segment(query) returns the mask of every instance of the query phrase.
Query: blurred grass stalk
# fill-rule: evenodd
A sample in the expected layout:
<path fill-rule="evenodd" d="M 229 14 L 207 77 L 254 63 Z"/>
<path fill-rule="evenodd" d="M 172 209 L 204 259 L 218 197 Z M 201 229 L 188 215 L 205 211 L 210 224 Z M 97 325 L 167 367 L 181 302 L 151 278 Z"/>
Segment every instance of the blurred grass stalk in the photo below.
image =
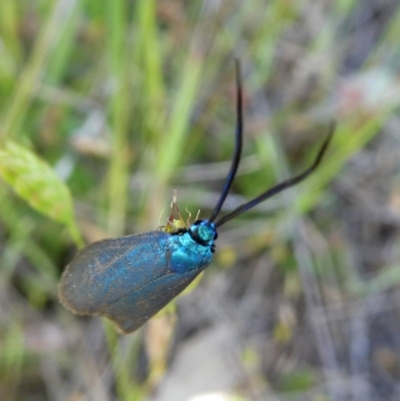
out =
<path fill-rule="evenodd" d="M 106 51 L 111 83 L 111 94 L 109 101 L 110 118 L 112 134 L 112 149 L 109 167 L 108 182 L 109 186 L 107 192 L 109 197 L 108 214 L 108 231 L 111 236 L 121 236 L 124 231 L 126 216 L 127 195 L 128 187 L 128 174 L 129 156 L 127 142 L 129 118 L 129 113 L 131 109 L 131 101 L 129 79 L 131 60 L 132 55 L 126 35 L 128 24 L 127 2 L 123 0 L 117 0 L 111 2 L 107 2 L 105 8 L 107 28 L 107 47 Z"/>
<path fill-rule="evenodd" d="M 52 3 L 53 7 L 48 11 L 48 18 L 43 20 L 43 24 L 36 40 L 29 58 L 25 64 L 24 68 L 21 72 L 16 64 L 13 71 L 14 79 L 14 89 L 10 98 L 7 102 L 8 106 L 5 110 L 1 110 L 1 115 L 2 127 L 0 131 L 0 137 L 19 137 L 22 133 L 21 127 L 24 121 L 24 118 L 33 98 L 45 75 L 49 57 L 54 55 L 53 60 L 57 58 L 57 54 L 53 53 L 61 33 L 70 20 L 74 15 L 76 0 L 59 0 Z M 3 25 L 8 28 L 4 34 L 6 43 L 11 43 L 12 48 L 8 48 L 9 51 L 15 50 L 20 53 L 19 46 L 15 45 L 19 42 L 19 34 L 18 30 L 14 28 L 14 24 L 7 22 Z M 6 0 L 1 5 L 1 14 L 4 18 L 2 22 L 7 18 L 10 21 L 16 21 L 22 10 L 16 7 L 11 5 L 12 1 Z"/>

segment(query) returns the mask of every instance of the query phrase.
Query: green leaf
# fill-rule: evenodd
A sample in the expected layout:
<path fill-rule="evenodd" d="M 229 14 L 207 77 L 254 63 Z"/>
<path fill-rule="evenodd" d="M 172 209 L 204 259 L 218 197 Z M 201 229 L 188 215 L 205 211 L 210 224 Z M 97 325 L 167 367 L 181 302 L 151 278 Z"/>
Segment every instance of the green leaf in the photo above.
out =
<path fill-rule="evenodd" d="M 72 203 L 71 195 L 67 186 L 60 179 L 49 165 L 44 161 L 39 158 L 29 150 L 9 140 L 4 142 L 0 149 L 0 175 L 14 190 L 21 198 L 28 202 L 33 209 L 49 217 L 53 220 L 66 225 L 70 231 L 75 241 L 80 245 L 83 243 L 75 224 Z"/>

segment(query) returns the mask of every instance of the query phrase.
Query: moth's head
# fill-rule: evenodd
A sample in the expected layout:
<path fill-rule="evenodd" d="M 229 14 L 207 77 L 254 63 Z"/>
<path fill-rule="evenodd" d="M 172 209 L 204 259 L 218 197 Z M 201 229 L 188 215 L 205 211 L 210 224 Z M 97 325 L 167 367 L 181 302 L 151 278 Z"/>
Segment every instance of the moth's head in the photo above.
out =
<path fill-rule="evenodd" d="M 215 223 L 211 223 L 207 220 L 197 220 L 189 227 L 188 231 L 193 240 L 198 244 L 211 247 L 218 236 Z"/>

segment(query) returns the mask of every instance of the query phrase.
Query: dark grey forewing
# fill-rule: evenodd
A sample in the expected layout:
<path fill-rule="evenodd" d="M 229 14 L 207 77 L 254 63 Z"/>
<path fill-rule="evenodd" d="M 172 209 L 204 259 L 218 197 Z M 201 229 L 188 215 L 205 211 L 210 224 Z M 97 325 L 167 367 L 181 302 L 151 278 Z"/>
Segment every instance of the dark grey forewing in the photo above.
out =
<path fill-rule="evenodd" d="M 76 313 L 83 314 L 93 314 L 104 315 L 109 307 L 117 301 L 147 285 L 169 273 L 167 258 L 169 234 L 159 231 L 145 233 L 113 239 L 108 239 L 94 243 L 80 251 L 64 271 L 59 288 L 61 302 L 69 309 Z"/>
<path fill-rule="evenodd" d="M 161 277 L 138 290 L 127 295 L 108 307 L 105 315 L 115 322 L 119 330 L 123 333 L 129 333 L 136 330 L 186 288 L 196 276 L 200 273 L 201 269 L 183 273 L 171 273 Z"/>

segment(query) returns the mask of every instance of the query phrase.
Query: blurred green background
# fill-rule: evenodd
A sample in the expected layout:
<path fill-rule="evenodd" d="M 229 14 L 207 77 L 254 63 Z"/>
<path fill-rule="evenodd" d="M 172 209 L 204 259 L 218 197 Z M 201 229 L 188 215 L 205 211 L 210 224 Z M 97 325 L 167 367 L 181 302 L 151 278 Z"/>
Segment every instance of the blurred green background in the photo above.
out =
<path fill-rule="evenodd" d="M 230 401 L 235 400 L 400 400 L 400 264 L 400 124 L 398 113 L 400 98 L 400 7 L 396 0 L 249 0 L 244 2 L 230 0 L 184 1 L 4 0 L 0 1 L 0 322 L 0 400 L 72 400 Z M 245 111 L 245 145 L 241 168 L 222 212 L 227 212 L 310 163 L 334 119 L 339 126 L 322 166 L 310 179 L 221 228 L 214 261 L 192 288 L 135 334 L 118 337 L 110 324 L 98 318 L 77 317 L 58 303 L 57 288 L 59 277 L 79 246 L 107 237 L 154 230 L 165 223 L 175 188 L 180 209 L 206 219 L 218 199 L 234 148 L 235 104 L 234 55 L 242 61 Z"/>

